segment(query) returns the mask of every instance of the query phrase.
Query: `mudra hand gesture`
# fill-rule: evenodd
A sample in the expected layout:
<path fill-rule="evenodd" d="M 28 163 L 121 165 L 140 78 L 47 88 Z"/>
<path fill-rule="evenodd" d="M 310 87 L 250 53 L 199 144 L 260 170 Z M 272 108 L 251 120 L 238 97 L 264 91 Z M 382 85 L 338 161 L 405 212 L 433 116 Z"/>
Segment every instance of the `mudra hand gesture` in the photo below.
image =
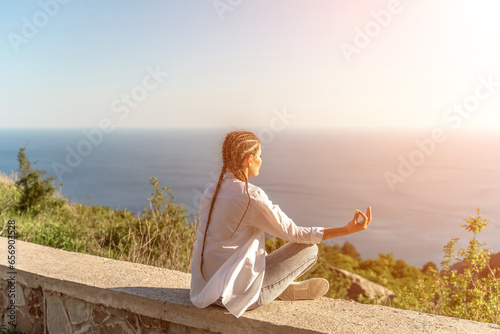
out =
<path fill-rule="evenodd" d="M 372 219 L 371 208 L 372 207 L 368 207 L 366 213 L 366 214 L 360 210 L 356 210 L 354 217 L 346 226 L 346 229 L 351 233 L 360 232 L 358 231 L 366 230 Z M 360 217 L 361 215 L 361 221 L 360 219 L 359 221 Z"/>
<path fill-rule="evenodd" d="M 366 213 L 367 214 L 357 209 L 354 215 L 354 218 L 343 227 L 339 228 L 325 228 L 324 233 L 323 240 L 326 240 L 332 238 L 346 235 L 364 230 L 366 230 L 372 219 L 371 207 L 368 207 Z"/>

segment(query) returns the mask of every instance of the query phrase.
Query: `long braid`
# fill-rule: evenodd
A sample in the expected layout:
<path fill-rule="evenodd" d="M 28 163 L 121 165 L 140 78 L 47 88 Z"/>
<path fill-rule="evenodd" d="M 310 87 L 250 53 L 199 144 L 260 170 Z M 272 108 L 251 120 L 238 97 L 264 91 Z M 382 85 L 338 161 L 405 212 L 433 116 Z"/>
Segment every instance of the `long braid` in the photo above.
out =
<path fill-rule="evenodd" d="M 205 229 L 201 257 L 200 270 L 203 278 L 206 280 L 203 271 L 203 258 L 206 238 L 215 202 L 221 186 L 225 173 L 228 171 L 232 172 L 237 179 L 245 182 L 248 201 L 245 211 L 240 220 L 236 228 L 231 234 L 231 238 L 239 227 L 248 210 L 251 200 L 248 189 L 248 180 L 242 169 L 242 165 L 246 157 L 250 154 L 255 154 L 257 151 L 261 141 L 252 133 L 245 131 L 232 131 L 226 135 L 222 147 L 222 156 L 223 164 L 219 178 L 211 203 Z"/>
<path fill-rule="evenodd" d="M 224 165 L 221 170 L 221 172 L 219 178 L 213 197 L 210 207 L 209 213 L 207 221 L 207 224 L 205 228 L 203 244 L 202 248 L 201 257 L 200 270 L 203 278 L 206 280 L 206 279 L 203 272 L 203 257 L 205 246 L 205 242 L 209 225 L 215 202 L 217 196 L 220 189 L 221 185 L 225 172 L 226 167 Z"/>

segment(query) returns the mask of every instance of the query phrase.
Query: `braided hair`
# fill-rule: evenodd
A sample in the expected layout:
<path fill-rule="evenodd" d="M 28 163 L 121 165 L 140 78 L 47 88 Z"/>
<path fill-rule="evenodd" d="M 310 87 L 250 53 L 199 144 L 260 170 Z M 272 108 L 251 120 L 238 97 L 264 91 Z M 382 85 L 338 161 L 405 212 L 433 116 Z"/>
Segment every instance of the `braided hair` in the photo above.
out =
<path fill-rule="evenodd" d="M 225 173 L 230 171 L 239 180 L 245 182 L 246 188 L 246 193 L 248 197 L 248 204 L 235 230 L 232 232 L 231 237 L 236 232 L 248 210 L 250 203 L 250 196 L 248 190 L 248 180 L 243 169 L 243 163 L 248 156 L 253 154 L 257 154 L 260 144 L 260 142 L 257 136 L 251 132 L 247 131 L 232 131 L 226 135 L 222 145 L 222 168 L 214 194 L 212 199 L 206 224 L 201 255 L 201 259 L 200 270 L 203 278 L 206 280 L 203 271 L 203 258 L 206 238 L 215 202 L 223 180 Z"/>

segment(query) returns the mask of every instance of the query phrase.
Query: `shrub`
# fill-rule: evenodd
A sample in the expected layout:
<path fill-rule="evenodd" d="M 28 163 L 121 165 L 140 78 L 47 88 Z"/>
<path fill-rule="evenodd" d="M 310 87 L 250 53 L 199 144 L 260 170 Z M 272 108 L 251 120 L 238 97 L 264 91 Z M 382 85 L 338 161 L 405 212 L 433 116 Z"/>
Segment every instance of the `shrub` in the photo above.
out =
<path fill-rule="evenodd" d="M 16 206 L 17 210 L 21 213 L 31 212 L 36 215 L 40 212 L 41 208 L 49 202 L 57 203 L 57 201 L 54 197 L 56 187 L 53 183 L 55 176 L 43 178 L 47 171 L 38 169 L 33 170 L 32 165 L 29 159 L 26 155 L 25 147 L 20 149 L 17 156 L 19 164 L 18 171 L 20 174 L 19 179 L 16 184 L 20 191 L 21 195 Z M 32 164 L 34 165 L 39 161 L 37 161 Z"/>
<path fill-rule="evenodd" d="M 443 269 L 440 273 L 430 265 L 427 269 L 428 275 L 418 281 L 416 289 L 412 291 L 405 289 L 403 294 L 398 295 L 397 306 L 404 308 L 410 308 L 418 311 L 478 321 L 496 323 L 500 323 L 500 280 L 495 277 L 499 270 L 494 271 L 489 266 L 490 250 L 484 247 L 487 242 L 479 242 L 476 237 L 487 225 L 489 220 L 481 218 L 479 208 L 476 215 L 464 219 L 466 224 L 460 225 L 468 231 L 473 233 L 473 237 L 469 239 L 469 245 L 455 250 L 455 246 L 460 238 L 452 238 L 444 248 L 444 259 L 441 264 Z M 464 271 L 456 270 L 451 266 L 454 260 L 460 261 Z"/>
<path fill-rule="evenodd" d="M 150 183 L 153 187 L 152 195 L 149 199 L 150 208 L 145 208 L 135 223 L 129 225 L 128 233 L 119 239 L 110 237 L 112 243 L 107 246 L 119 253 L 118 257 L 123 260 L 168 268 L 186 272 L 190 272 L 191 261 L 196 235 L 197 225 L 188 222 L 186 213 L 187 209 L 183 206 L 176 203 L 169 187 L 160 187 L 157 177 L 150 177 Z"/>

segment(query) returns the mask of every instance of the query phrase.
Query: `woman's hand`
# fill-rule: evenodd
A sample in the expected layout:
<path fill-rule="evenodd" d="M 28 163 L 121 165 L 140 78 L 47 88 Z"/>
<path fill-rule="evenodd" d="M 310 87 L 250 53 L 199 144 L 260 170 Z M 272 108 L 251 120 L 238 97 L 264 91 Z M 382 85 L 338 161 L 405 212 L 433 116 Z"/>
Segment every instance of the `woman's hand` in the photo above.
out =
<path fill-rule="evenodd" d="M 350 233 L 353 233 L 358 232 L 364 230 L 366 230 L 372 219 L 371 207 L 368 207 L 367 210 L 366 214 L 359 210 L 356 210 L 354 217 L 349 223 L 345 226 L 350 235 Z M 360 217 L 361 215 L 361 219 L 362 220 L 358 221 Z"/>
<path fill-rule="evenodd" d="M 371 207 L 368 207 L 366 214 L 361 211 L 357 210 L 356 211 L 353 219 L 349 222 L 343 227 L 339 228 L 324 228 L 323 240 L 325 240 L 336 237 L 342 236 L 361 231 L 366 229 L 370 223 L 372 219 Z M 360 217 L 361 215 L 361 219 L 359 222 Z"/>

